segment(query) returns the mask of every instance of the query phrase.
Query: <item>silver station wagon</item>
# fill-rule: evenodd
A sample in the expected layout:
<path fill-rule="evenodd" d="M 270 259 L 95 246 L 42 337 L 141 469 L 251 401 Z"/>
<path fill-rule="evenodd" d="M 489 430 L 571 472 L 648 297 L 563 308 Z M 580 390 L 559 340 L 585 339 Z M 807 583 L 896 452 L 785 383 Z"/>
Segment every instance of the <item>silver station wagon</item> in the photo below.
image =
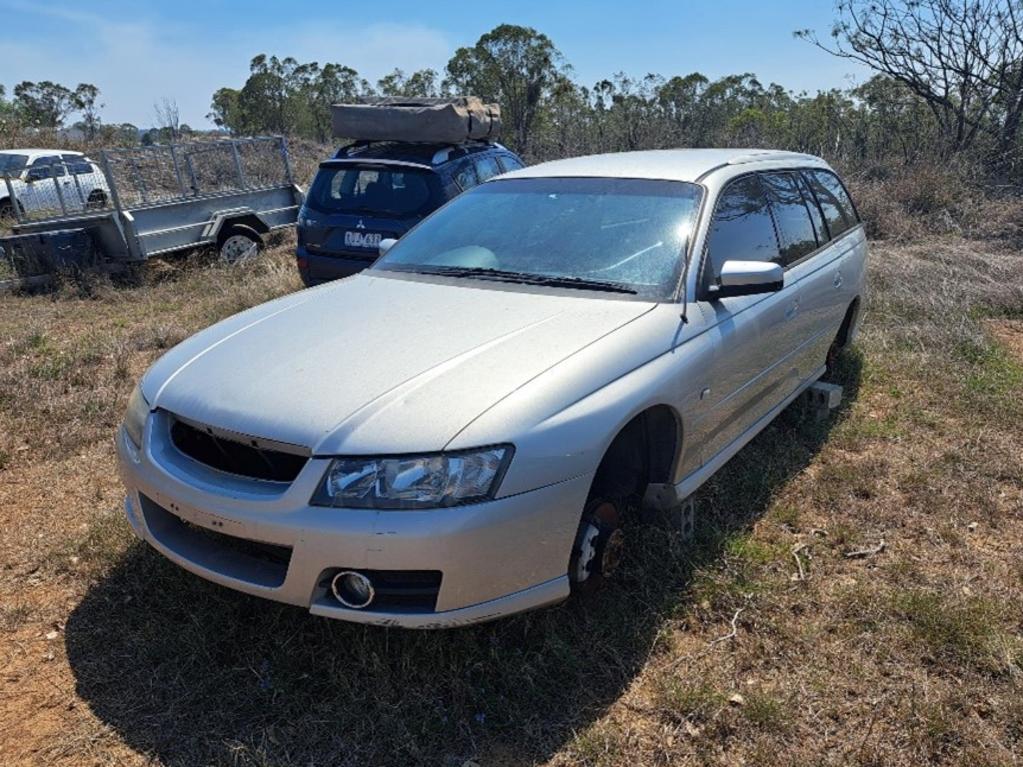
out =
<path fill-rule="evenodd" d="M 460 196 L 421 222 L 398 242 L 382 242 L 384 254 L 372 268 L 350 278 L 280 298 L 222 321 L 183 342 L 154 364 L 135 391 L 117 439 L 128 519 L 138 535 L 174 563 L 202 577 L 247 593 L 301 606 L 318 615 L 373 624 L 429 628 L 468 624 L 546 605 L 597 584 L 609 574 L 620 554 L 623 515 L 640 503 L 670 508 L 683 501 L 825 371 L 835 352 L 854 341 L 864 288 L 866 238 L 844 185 L 823 160 L 803 154 L 754 150 L 668 150 L 586 157 L 546 163 L 497 177 Z"/>

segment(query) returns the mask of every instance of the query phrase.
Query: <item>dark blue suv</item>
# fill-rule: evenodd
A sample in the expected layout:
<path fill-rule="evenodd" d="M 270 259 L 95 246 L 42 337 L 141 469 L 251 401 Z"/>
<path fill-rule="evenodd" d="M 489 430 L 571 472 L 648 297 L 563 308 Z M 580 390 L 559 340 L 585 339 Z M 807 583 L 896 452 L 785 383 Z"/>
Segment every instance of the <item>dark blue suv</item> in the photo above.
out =
<path fill-rule="evenodd" d="M 498 143 L 474 142 L 452 145 L 387 142 L 359 142 L 339 149 L 333 159 L 322 162 L 299 214 L 297 230 L 297 264 L 303 280 L 307 286 L 351 275 L 371 265 L 378 256 L 378 247 L 381 239 L 398 238 L 427 215 L 462 192 L 496 175 L 523 167 L 523 162 L 512 152 Z"/>

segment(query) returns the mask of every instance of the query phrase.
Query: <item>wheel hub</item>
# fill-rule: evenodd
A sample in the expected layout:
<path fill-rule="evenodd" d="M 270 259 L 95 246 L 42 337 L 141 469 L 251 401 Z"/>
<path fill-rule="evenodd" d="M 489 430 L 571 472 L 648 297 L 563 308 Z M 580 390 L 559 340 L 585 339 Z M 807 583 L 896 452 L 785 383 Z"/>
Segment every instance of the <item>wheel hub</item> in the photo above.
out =
<path fill-rule="evenodd" d="M 221 247 L 220 251 L 222 259 L 228 263 L 239 263 L 255 255 L 257 251 L 257 244 L 249 238 L 242 235 L 234 235 L 227 238 Z"/>

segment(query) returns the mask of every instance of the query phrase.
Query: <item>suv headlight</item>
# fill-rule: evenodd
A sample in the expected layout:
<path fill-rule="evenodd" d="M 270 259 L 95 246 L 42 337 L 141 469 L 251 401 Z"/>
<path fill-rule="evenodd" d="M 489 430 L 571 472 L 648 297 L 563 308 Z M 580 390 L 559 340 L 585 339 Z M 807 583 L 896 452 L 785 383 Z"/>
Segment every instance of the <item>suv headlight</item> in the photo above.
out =
<path fill-rule="evenodd" d="M 335 507 L 393 509 L 422 509 L 454 506 L 493 498 L 512 456 L 513 447 L 505 445 L 465 451 L 425 455 L 361 458 L 338 458 L 332 461 L 319 488 L 311 501 L 312 505 Z"/>
<path fill-rule="evenodd" d="M 133 445 L 137 449 L 141 449 L 144 428 L 146 420 L 150 412 L 150 407 L 141 390 L 141 385 L 137 385 L 130 396 L 123 423 L 125 431 Z"/>

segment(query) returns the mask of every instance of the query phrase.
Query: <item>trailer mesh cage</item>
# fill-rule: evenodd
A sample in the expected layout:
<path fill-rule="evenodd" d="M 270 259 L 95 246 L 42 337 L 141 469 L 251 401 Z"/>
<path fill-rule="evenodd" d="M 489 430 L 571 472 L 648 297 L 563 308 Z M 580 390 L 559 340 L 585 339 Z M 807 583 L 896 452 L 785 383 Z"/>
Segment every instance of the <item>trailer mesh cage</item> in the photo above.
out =
<path fill-rule="evenodd" d="M 0 232 L 22 223 L 29 223 L 92 212 L 105 213 L 116 208 L 131 209 L 242 191 L 269 188 L 293 183 L 285 140 L 279 136 L 246 139 L 232 139 L 102 150 L 94 163 L 89 157 L 71 157 L 55 152 L 50 161 L 0 176 Z"/>
<path fill-rule="evenodd" d="M 273 187 L 292 182 L 283 142 L 282 138 L 256 138 L 108 150 L 102 153 L 111 185 L 115 187 L 122 207 L 130 208 L 251 189 Z"/>

